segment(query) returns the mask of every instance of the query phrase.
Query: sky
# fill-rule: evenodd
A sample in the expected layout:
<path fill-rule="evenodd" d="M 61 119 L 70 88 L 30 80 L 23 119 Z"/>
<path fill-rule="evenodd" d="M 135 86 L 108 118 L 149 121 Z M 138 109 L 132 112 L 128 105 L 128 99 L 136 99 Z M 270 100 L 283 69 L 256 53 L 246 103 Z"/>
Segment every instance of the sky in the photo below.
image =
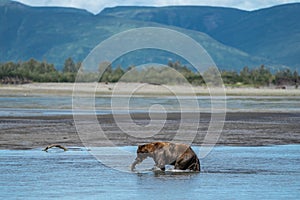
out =
<path fill-rule="evenodd" d="M 245 10 L 254 10 L 258 9 L 286 3 L 300 2 L 300 0 L 239 0 L 142 0 L 97 0 L 15 0 L 22 3 L 27 5 L 36 6 L 56 6 L 69 7 L 80 8 L 85 9 L 95 14 L 99 13 L 103 8 L 107 7 L 111 7 L 124 5 L 139 6 L 156 6 L 179 5 L 204 5 L 215 6 L 230 7 L 237 8 Z"/>

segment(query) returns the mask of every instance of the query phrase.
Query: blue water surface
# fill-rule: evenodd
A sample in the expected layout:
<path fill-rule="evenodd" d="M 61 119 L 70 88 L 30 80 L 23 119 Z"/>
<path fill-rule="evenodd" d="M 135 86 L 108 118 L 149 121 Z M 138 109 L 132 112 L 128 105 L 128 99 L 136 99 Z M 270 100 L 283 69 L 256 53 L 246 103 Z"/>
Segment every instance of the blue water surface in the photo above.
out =
<path fill-rule="evenodd" d="M 176 173 L 171 171 L 163 172 L 153 172 L 146 168 L 138 173 L 126 173 L 108 167 L 101 163 L 84 148 L 71 148 L 65 152 L 55 148 L 46 153 L 42 149 L 26 150 L 0 150 L 0 199 L 127 199 L 222 199 L 299 199 L 300 195 L 300 145 L 288 145 L 286 146 L 252 147 L 215 147 L 209 155 L 201 160 L 202 173 Z M 118 159 L 115 164 L 129 166 L 130 162 L 126 159 Z M 132 152 L 136 151 L 136 147 L 120 147 Z M 107 151 L 106 147 L 98 147 L 98 151 Z M 199 148 L 193 147 L 197 153 Z"/>

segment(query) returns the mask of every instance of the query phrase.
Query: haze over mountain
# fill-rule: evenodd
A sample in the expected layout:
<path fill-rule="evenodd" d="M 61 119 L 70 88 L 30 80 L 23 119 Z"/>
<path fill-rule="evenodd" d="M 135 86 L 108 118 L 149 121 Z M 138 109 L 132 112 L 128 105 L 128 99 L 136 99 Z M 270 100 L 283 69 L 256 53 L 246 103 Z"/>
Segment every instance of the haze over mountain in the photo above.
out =
<path fill-rule="evenodd" d="M 60 69 L 65 59 L 71 57 L 78 61 L 83 60 L 94 47 L 102 41 L 115 34 L 132 28 L 145 27 L 149 26 L 171 28 L 184 33 L 196 40 L 206 49 L 220 68 L 240 70 L 244 66 L 256 67 L 262 64 L 273 67 L 280 67 L 285 65 L 295 69 L 300 66 L 299 58 L 300 50 L 300 32 L 299 23 L 295 23 L 300 17 L 300 4 L 291 4 L 250 12 L 229 8 L 207 7 L 188 7 L 184 6 L 155 8 L 151 7 L 119 7 L 106 9 L 98 15 L 94 15 L 84 10 L 71 8 L 45 7 L 30 7 L 19 3 L 6 0 L 0 0 L 0 62 L 26 60 L 33 58 L 54 63 Z M 171 55 L 165 53 L 152 51 L 145 52 L 134 53 L 118 60 L 116 64 L 120 64 L 125 68 L 131 65 L 137 65 L 149 62 L 158 62 L 167 64 Z M 174 56 L 173 60 L 178 59 Z"/>

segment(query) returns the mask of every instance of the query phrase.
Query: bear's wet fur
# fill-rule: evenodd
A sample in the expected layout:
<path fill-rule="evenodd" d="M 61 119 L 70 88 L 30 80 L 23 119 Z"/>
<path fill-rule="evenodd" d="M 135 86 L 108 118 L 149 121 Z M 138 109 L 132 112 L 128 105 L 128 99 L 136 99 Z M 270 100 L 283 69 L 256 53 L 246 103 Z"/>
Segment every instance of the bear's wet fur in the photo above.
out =
<path fill-rule="evenodd" d="M 137 156 L 134 162 L 132 163 L 131 170 L 134 170 L 136 165 L 140 163 L 145 159 L 149 157 L 153 158 L 156 166 L 157 167 L 164 171 L 165 169 L 165 165 L 174 165 L 174 169 L 183 170 L 191 170 L 196 172 L 200 172 L 200 162 L 196 154 L 191 147 L 185 144 L 172 143 L 168 142 L 154 142 L 140 145 L 139 144 L 137 151 Z"/>

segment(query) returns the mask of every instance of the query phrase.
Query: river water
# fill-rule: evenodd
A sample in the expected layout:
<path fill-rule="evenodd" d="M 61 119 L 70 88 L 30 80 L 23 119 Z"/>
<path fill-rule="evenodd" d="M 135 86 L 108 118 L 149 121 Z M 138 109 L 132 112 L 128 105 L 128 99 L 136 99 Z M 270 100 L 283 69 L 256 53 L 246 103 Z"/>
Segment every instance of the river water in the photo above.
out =
<path fill-rule="evenodd" d="M 152 105 L 159 105 L 164 108 L 166 112 L 184 112 L 188 111 L 211 112 L 211 99 L 209 96 L 205 96 L 191 97 L 186 96 L 176 97 L 171 96 L 169 97 L 145 97 L 141 96 L 131 97 L 130 98 L 121 96 L 112 98 L 108 96 L 104 97 L 95 97 L 95 112 L 98 114 L 111 114 L 113 109 L 115 113 L 120 113 L 128 111 L 131 112 L 148 112 Z M 29 116 L 62 115 L 72 115 L 72 98 L 63 96 L 30 96 L 26 97 L 0 97 L 0 116 Z M 218 109 L 218 105 L 214 104 L 216 111 L 219 109 L 223 109 L 225 104 L 227 112 L 300 112 L 300 97 L 254 97 L 230 96 L 226 98 L 226 104 L 221 103 Z M 87 114 L 89 111 L 82 110 L 82 114 Z M 127 107 L 124 106 L 124 101 L 127 105 Z M 156 111 L 152 109 L 151 111 Z"/>
<path fill-rule="evenodd" d="M 98 147 L 93 151 L 83 148 L 74 147 L 65 152 L 53 148 L 47 153 L 41 149 L 25 150 L 0 150 L 0 199 L 114 199 L 205 199 L 300 199 L 300 145 L 287 145 L 285 146 L 248 147 L 228 147 L 218 146 L 206 157 L 201 159 L 201 173 L 175 172 L 170 168 L 165 172 L 152 172 L 153 161 L 149 160 L 138 166 L 135 173 L 127 172 L 135 155 L 136 147 L 118 147 L 125 152 L 129 152 L 131 156 L 125 156 L 111 157 L 111 162 L 108 167 L 105 161 L 96 159 L 90 152 L 102 152 L 102 156 L 110 157 L 110 148 Z M 72 115 L 72 97 L 30 96 L 32 97 L 0 97 L 0 116 L 43 116 Z M 227 112 L 300 112 L 300 97 L 240 97 L 227 97 L 226 102 Z M 133 97 L 128 102 L 129 112 L 148 112 L 153 105 L 160 105 L 159 110 L 162 106 L 167 112 L 194 111 L 194 107 L 189 107 L 190 97 L 181 97 L 186 103 L 184 108 L 176 97 Z M 112 113 L 112 99 L 108 97 L 96 97 L 95 102 L 96 114 L 107 114 Z M 199 112 L 210 112 L 210 97 L 196 97 L 199 105 Z M 116 113 L 125 112 L 121 107 L 114 107 Z M 199 147 L 193 147 L 199 156 Z M 127 98 L 119 96 L 118 100 L 122 101 Z M 88 112 L 83 110 L 84 115 Z M 115 169 L 125 169 L 120 171 Z"/>
<path fill-rule="evenodd" d="M 101 163 L 84 148 L 71 148 L 65 152 L 55 148 L 46 153 L 40 149 L 26 150 L 0 150 L 0 199 L 128 199 L 245 199 L 299 199 L 300 193 L 300 145 L 287 145 L 285 146 L 251 147 L 217 147 L 206 157 L 201 160 L 201 173 L 179 172 L 173 172 L 171 168 L 165 172 L 153 172 L 150 165 L 139 166 L 138 172 L 130 173 L 118 171 Z M 122 158 L 114 162 L 119 165 L 129 166 L 132 161 Z M 118 147 L 133 153 L 137 147 Z M 98 147 L 98 151 L 108 151 L 103 147 Z M 199 153 L 197 147 L 192 147 Z"/>

